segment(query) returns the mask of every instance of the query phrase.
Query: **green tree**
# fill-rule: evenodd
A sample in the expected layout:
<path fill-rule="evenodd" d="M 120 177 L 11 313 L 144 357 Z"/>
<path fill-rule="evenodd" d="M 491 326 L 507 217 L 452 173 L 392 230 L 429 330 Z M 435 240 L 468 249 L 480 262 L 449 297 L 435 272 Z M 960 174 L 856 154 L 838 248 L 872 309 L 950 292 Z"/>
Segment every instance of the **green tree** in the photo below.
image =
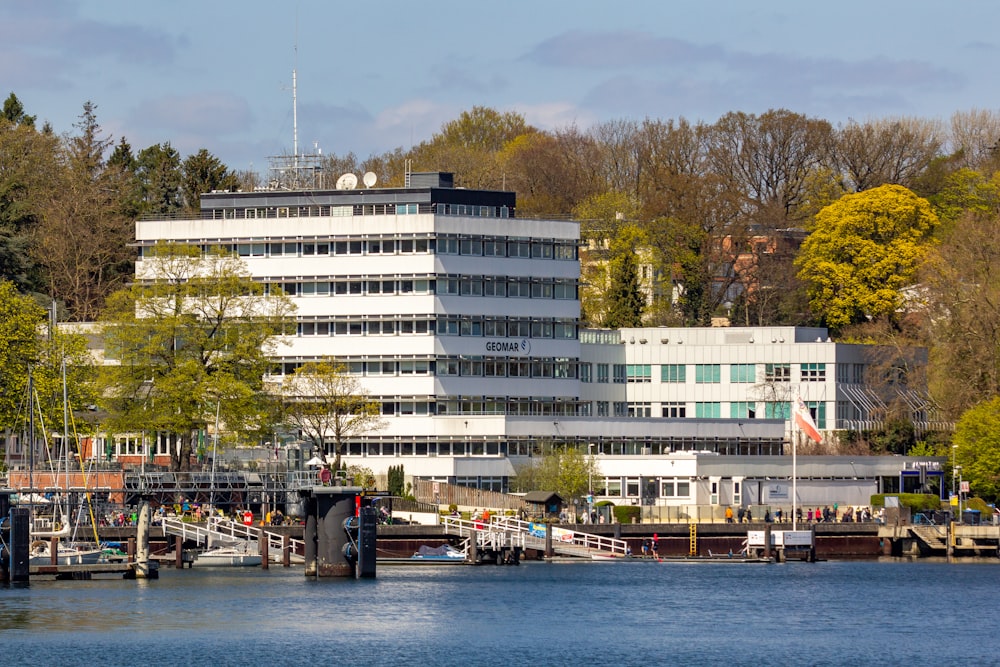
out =
<path fill-rule="evenodd" d="M 806 282 L 811 309 L 831 327 L 838 328 L 870 318 L 894 317 L 902 304 L 901 288 L 912 284 L 917 270 L 931 243 L 931 235 L 939 221 L 928 202 L 902 186 L 886 185 L 862 193 L 846 195 L 817 214 L 812 231 L 803 244 L 796 260 L 800 278 Z"/>
<path fill-rule="evenodd" d="M 332 440 L 335 457 L 334 468 L 339 470 L 347 439 L 383 427 L 380 404 L 369 397 L 355 377 L 347 373 L 347 367 L 331 358 L 322 361 L 308 362 L 299 367 L 295 373 L 286 377 L 282 386 L 285 419 L 287 423 L 299 429 L 303 437 L 310 441 L 316 450 L 328 452 L 327 442 Z"/>
<path fill-rule="evenodd" d="M 265 422 L 273 413 L 273 398 L 264 383 L 278 339 L 290 326 L 292 305 L 286 296 L 265 293 L 263 284 L 252 280 L 242 260 L 226 254 L 203 255 L 197 247 L 165 245 L 144 258 L 137 270 L 137 283 L 110 296 L 104 319 L 106 350 L 117 363 L 103 367 L 102 397 L 112 415 L 108 427 L 117 433 L 144 430 L 169 432 L 178 446 L 171 448 L 171 469 L 189 470 L 195 432 L 215 422 L 216 410 L 225 428 L 239 437 L 250 437 L 273 426 Z"/>
<path fill-rule="evenodd" d="M 929 352 L 929 386 L 931 393 L 947 418 L 954 419 L 981 401 L 1000 394 L 1000 300 L 1000 274 L 997 270 L 997 258 L 1000 254 L 1000 214 L 970 212 L 957 219 L 942 236 L 941 243 L 933 248 L 921 272 L 921 298 L 927 310 L 926 320 Z"/>
<path fill-rule="evenodd" d="M 962 466 L 962 478 L 969 482 L 973 493 L 988 500 L 995 500 L 1000 494 L 1000 397 L 994 397 L 967 410 L 957 422 L 952 442 L 955 447 L 955 464 Z"/>
<path fill-rule="evenodd" d="M 181 165 L 182 173 L 182 194 L 185 207 L 188 212 L 198 212 L 200 208 L 200 194 L 217 190 L 229 190 L 237 187 L 237 177 L 220 160 L 203 148 L 196 153 L 187 157 Z"/>
<path fill-rule="evenodd" d="M 0 112 L 0 116 L 13 124 L 18 125 L 26 126 L 33 129 L 36 117 L 26 114 L 22 103 L 12 91 L 4 103 Z"/>
<path fill-rule="evenodd" d="M 0 375 L 0 430 L 15 428 L 17 415 L 23 414 L 27 395 L 27 377 L 28 367 L 37 364 L 41 355 L 40 325 L 45 321 L 45 312 L 33 299 L 18 292 L 12 282 L 3 280 L 0 284 L 0 364 L 4 370 Z"/>
<path fill-rule="evenodd" d="M 137 158 L 136 172 L 141 188 L 144 213 L 163 215 L 178 213 L 183 209 L 181 155 L 167 142 L 148 147 L 140 152 Z"/>
<path fill-rule="evenodd" d="M 612 255 L 609 265 L 609 288 L 606 296 L 602 325 L 609 328 L 634 327 L 641 325 L 646 302 L 640 283 L 638 263 L 636 257 L 641 235 L 635 227 L 626 227 L 612 243 Z"/>
<path fill-rule="evenodd" d="M 533 462 L 521 467 L 518 471 L 514 484 L 518 490 L 524 492 L 536 490 L 556 492 L 566 501 L 585 496 L 597 480 L 602 479 L 602 473 L 595 457 L 584 455 L 580 449 L 566 446 L 556 447 L 551 446 L 543 447 L 545 453 Z"/>

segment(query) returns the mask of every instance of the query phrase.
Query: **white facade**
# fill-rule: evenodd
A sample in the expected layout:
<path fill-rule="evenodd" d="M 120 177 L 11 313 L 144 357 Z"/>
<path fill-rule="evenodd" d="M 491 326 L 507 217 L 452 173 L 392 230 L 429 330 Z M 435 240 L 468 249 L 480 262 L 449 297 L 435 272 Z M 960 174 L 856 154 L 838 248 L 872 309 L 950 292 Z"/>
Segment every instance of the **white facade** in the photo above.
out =
<path fill-rule="evenodd" d="M 135 229 L 140 249 L 165 241 L 228 249 L 242 256 L 254 279 L 288 293 L 296 307 L 297 332 L 278 348 L 280 373 L 290 373 L 303 361 L 337 357 L 382 406 L 384 428 L 355 437 L 341 451 L 347 464 L 361 464 L 383 475 L 390 465 L 403 464 L 408 475 L 504 491 L 514 465 L 541 452 L 546 443 L 570 444 L 601 458 L 644 457 L 653 472 L 679 464 L 670 454 L 695 451 L 744 456 L 781 455 L 786 436 L 787 401 L 798 393 L 816 410 L 821 429 L 841 428 L 841 403 L 855 405 L 846 386 L 864 356 L 861 347 L 828 343 L 825 330 L 784 328 L 579 330 L 579 225 L 573 221 L 517 219 L 513 194 L 452 188 L 447 174 L 415 175 L 409 188 L 305 192 L 212 193 L 203 196 L 200 218 L 140 220 Z M 140 254 L 137 275 L 147 269 Z"/>

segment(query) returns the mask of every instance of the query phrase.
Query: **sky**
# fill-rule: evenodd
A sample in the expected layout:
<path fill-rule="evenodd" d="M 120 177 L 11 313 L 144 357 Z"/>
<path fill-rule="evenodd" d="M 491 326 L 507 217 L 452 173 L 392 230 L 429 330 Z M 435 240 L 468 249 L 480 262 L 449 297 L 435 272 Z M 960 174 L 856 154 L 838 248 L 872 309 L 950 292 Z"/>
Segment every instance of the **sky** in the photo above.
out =
<path fill-rule="evenodd" d="M 266 171 L 268 157 L 293 152 L 293 107 L 297 106 L 298 152 L 367 156 L 428 141 L 447 122 L 478 105 L 517 113 L 539 129 L 588 128 L 607 120 L 684 119 L 711 123 L 732 110 L 756 114 L 780 107 L 835 123 L 899 116 L 948 119 L 955 111 L 1000 110 L 1000 1 L 970 0 L 950 6 L 937 0 L 843 0 L 833 3 L 793 0 L 638 0 L 609 2 L 593 0 L 439 0 L 435 2 L 311 0 L 0 0 L 0 100 L 14 92 L 30 113 L 60 134 L 73 133 L 86 100 L 96 104 L 98 122 L 111 140 L 127 139 L 134 151 L 167 141 L 184 156 L 205 148 L 233 169 Z M 293 70 L 297 101 L 293 106 Z"/>

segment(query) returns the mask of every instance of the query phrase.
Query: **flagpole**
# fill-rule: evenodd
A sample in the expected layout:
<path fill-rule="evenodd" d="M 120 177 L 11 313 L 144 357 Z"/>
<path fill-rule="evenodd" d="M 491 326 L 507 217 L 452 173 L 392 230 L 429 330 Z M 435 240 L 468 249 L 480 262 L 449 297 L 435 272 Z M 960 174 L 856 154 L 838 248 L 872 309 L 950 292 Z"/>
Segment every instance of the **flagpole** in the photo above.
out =
<path fill-rule="evenodd" d="M 795 419 L 790 419 L 790 433 L 792 441 L 792 524 L 793 531 L 797 531 L 797 434 L 795 426 Z"/>

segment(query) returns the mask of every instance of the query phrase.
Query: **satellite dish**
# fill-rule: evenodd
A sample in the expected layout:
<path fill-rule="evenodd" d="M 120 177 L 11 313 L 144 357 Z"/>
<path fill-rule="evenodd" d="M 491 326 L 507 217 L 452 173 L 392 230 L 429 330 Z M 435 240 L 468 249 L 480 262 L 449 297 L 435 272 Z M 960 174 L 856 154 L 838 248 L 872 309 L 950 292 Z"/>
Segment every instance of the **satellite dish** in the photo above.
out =
<path fill-rule="evenodd" d="M 358 180 L 355 174 L 349 172 L 340 176 L 336 182 L 336 189 L 341 190 L 347 190 L 354 189 L 357 185 Z"/>
<path fill-rule="evenodd" d="M 366 187 L 370 188 L 374 186 L 377 181 L 377 177 L 375 173 L 371 171 L 367 171 L 363 176 L 363 182 Z"/>

